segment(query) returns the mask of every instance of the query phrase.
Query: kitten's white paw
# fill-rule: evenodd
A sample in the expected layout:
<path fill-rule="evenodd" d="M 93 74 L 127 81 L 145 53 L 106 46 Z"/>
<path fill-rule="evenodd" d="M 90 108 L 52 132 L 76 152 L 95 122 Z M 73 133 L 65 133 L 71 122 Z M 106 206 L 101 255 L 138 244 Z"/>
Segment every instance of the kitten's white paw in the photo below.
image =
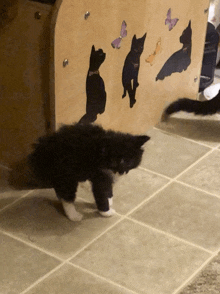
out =
<path fill-rule="evenodd" d="M 111 208 L 107 211 L 99 211 L 100 214 L 105 217 L 109 217 L 115 214 L 115 210 Z"/>
<path fill-rule="evenodd" d="M 111 207 L 113 204 L 113 197 L 109 198 L 108 197 L 109 206 Z"/>
<path fill-rule="evenodd" d="M 66 216 L 70 219 L 68 220 L 75 221 L 81 221 L 83 217 L 83 215 L 81 213 L 77 212 L 76 213 L 69 215 Z"/>
<path fill-rule="evenodd" d="M 61 200 L 66 216 L 72 221 L 81 221 L 83 217 L 83 215 L 76 211 L 74 204 L 71 202 L 67 202 L 63 200 Z"/>

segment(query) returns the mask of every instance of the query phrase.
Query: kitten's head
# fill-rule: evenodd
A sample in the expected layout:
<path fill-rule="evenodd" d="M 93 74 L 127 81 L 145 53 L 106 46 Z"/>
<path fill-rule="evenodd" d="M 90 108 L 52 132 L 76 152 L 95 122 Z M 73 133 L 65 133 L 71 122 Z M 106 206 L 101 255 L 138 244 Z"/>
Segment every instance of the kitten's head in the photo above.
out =
<path fill-rule="evenodd" d="M 144 45 L 146 37 L 146 33 L 143 35 L 144 36 L 138 39 L 137 40 L 136 35 L 134 35 L 132 40 L 131 51 L 135 51 L 136 53 L 140 54 L 142 53 L 144 49 Z"/>
<path fill-rule="evenodd" d="M 98 49 L 96 52 L 94 45 L 92 47 L 90 58 L 90 70 L 93 70 L 94 71 L 99 69 L 100 65 L 104 62 L 106 55 L 103 51 L 102 49 Z"/>
<path fill-rule="evenodd" d="M 128 172 L 132 169 L 136 168 L 141 162 L 143 151 L 142 147 L 144 143 L 148 141 L 151 138 L 147 136 L 135 136 L 128 134 L 122 134 L 118 133 L 111 135 L 111 132 L 105 142 L 105 146 L 102 149 L 102 153 L 103 167 L 111 170 L 115 173 L 123 174 Z"/>

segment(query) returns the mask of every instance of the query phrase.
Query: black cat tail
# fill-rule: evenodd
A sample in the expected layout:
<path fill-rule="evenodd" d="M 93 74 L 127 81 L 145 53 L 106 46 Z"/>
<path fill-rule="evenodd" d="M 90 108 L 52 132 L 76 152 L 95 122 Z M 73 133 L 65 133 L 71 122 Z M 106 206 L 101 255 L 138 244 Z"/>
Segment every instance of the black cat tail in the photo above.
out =
<path fill-rule="evenodd" d="M 197 115 L 212 115 L 220 111 L 220 91 L 213 99 L 206 101 L 190 100 L 192 99 L 186 98 L 182 98 L 175 101 L 168 106 L 164 111 L 161 118 L 161 121 L 166 121 L 169 117 L 172 114 L 180 111 L 184 111 L 190 113 L 194 113 Z"/>

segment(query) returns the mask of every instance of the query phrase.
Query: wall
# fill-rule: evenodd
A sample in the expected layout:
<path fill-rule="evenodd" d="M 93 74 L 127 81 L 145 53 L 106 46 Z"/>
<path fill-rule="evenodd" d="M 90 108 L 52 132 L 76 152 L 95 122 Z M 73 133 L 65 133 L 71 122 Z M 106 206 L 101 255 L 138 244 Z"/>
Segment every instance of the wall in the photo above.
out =
<path fill-rule="evenodd" d="M 55 111 L 57 127 L 62 123 L 71 123 L 79 120 L 85 113 L 87 100 L 86 89 L 86 78 L 89 65 L 90 54 L 92 45 L 97 49 L 101 48 L 106 54 L 105 60 L 100 67 L 100 75 L 104 81 L 107 98 L 104 114 L 98 114 L 96 122 L 115 129 L 137 133 L 144 132 L 158 121 L 165 104 L 180 97 L 196 98 L 198 90 L 200 70 L 203 52 L 209 2 L 208 0 L 190 0 L 180 1 L 172 0 L 168 1 L 158 0 L 120 1 L 94 0 L 80 1 L 64 0 L 56 3 L 59 10 L 56 21 L 54 50 L 55 72 Z M 122 71 L 126 57 L 130 49 L 132 39 L 135 33 L 137 38 L 141 37 L 147 33 L 143 52 L 140 57 L 139 86 L 136 90 L 136 104 L 130 109 L 128 95 L 123 100 Z M 176 51 L 181 50 L 183 45 L 180 41 L 180 37 L 188 25 L 191 19 L 192 39 L 191 62 L 187 69 L 181 73 L 177 72 L 161 80 L 154 80 L 164 64 Z M 126 21 L 127 36 L 122 39 L 121 49 L 115 49 L 111 46 L 111 42 L 120 36 L 122 21 Z M 171 10 L 171 18 L 178 18 L 178 21 L 171 31 L 165 23 L 169 7 Z M 160 46 L 152 65 L 146 61 L 150 55 L 154 54 L 158 41 Z M 68 59 L 69 63 L 66 67 L 63 67 L 63 59 Z M 91 15 L 85 21 L 84 16 L 87 10 Z"/>

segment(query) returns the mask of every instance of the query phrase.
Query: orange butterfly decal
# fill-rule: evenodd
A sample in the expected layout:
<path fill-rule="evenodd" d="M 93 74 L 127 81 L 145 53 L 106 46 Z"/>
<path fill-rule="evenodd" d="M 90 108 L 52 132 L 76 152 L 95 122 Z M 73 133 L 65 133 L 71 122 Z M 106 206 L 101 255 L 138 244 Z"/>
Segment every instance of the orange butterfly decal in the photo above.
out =
<path fill-rule="evenodd" d="M 148 64 L 149 62 L 152 67 L 156 54 L 157 55 L 161 50 L 161 38 L 160 38 L 157 43 L 156 46 L 156 48 L 154 52 L 146 59 L 145 60 Z"/>

